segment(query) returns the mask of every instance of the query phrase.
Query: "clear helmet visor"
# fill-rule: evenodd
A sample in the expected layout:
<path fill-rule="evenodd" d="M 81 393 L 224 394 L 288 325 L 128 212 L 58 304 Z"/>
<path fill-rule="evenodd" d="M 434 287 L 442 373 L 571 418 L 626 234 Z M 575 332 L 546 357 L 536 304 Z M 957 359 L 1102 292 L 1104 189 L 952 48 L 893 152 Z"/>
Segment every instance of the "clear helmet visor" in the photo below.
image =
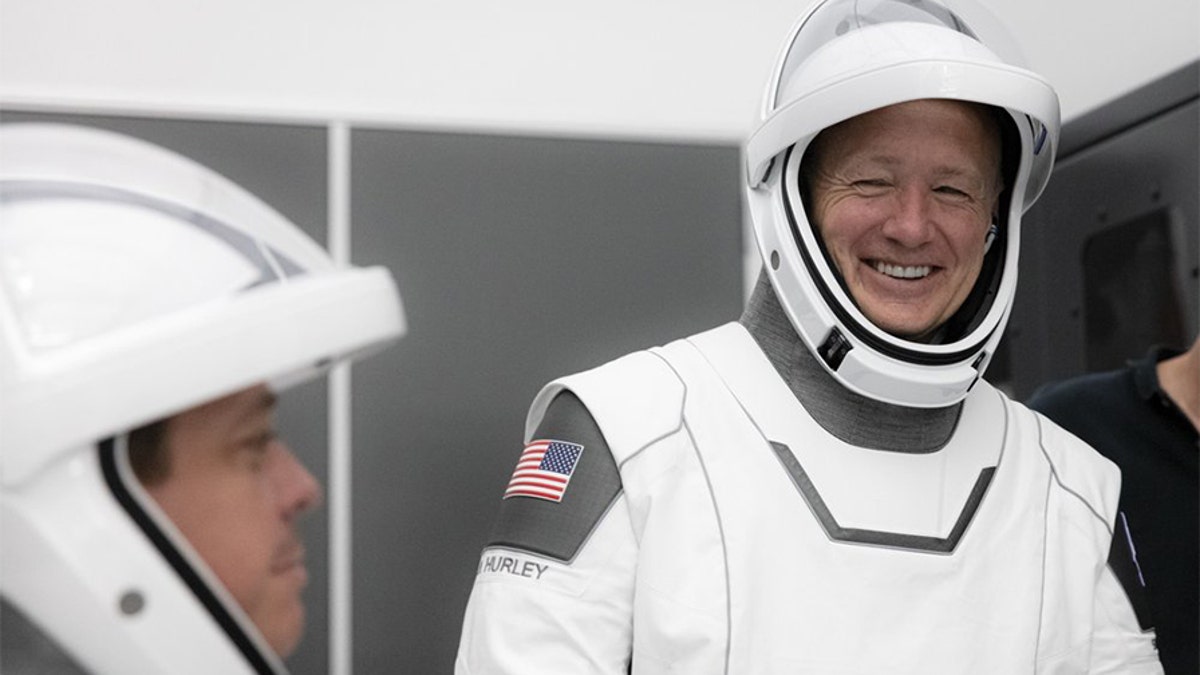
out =
<path fill-rule="evenodd" d="M 832 0 L 821 4 L 797 27 L 794 37 L 790 42 L 780 71 L 774 81 L 786 83 L 794 81 L 795 71 L 816 52 L 834 40 L 868 27 L 894 23 L 920 23 L 951 29 L 973 39 L 979 39 L 960 17 L 944 5 L 924 0 Z M 771 109 L 777 108 L 789 98 L 785 89 L 777 87 L 768 103 Z M 834 78 L 838 73 L 830 73 Z M 852 68 L 848 63 L 847 71 Z"/>
<path fill-rule="evenodd" d="M 0 370 L 0 416 L 8 443 L 0 458 L 0 479 L 9 484 L 22 480 L 59 453 L 121 432 L 262 381 L 280 389 L 318 373 L 329 363 L 384 344 L 404 333 L 403 311 L 390 273 L 382 268 L 338 267 L 318 244 L 268 205 L 209 169 L 155 146 L 110 133 L 57 125 L 0 126 Z"/>
<path fill-rule="evenodd" d="M 299 265 L 267 243 L 201 213 L 114 190 L 67 185 L 7 184 L 0 189 L 0 284 L 23 344 L 33 352 L 53 351 L 199 305 L 216 302 L 253 287 L 277 283 L 305 273 Z"/>
<path fill-rule="evenodd" d="M 812 122 L 823 121 L 827 126 L 869 109 L 838 99 L 834 91 L 845 91 L 847 84 L 857 81 L 864 90 L 856 97 L 861 102 L 877 99 L 874 108 L 914 98 L 940 98 L 970 100 L 1008 109 L 1032 137 L 1031 154 L 1037 155 L 1028 193 L 1021 197 L 1026 208 L 1036 199 L 1049 173 L 1049 142 L 1057 135 L 1058 118 L 1057 99 L 1050 105 L 1041 89 L 1046 84 L 1027 69 L 1026 60 L 1009 31 L 981 4 L 967 0 L 936 2 L 932 0 L 827 0 L 816 4 L 796 23 L 776 63 L 763 100 L 761 114 L 764 122 L 747 146 L 748 174 L 752 187 L 760 183 L 771 160 L 789 146 L 820 131 Z M 928 67 L 919 83 L 898 69 Z"/>

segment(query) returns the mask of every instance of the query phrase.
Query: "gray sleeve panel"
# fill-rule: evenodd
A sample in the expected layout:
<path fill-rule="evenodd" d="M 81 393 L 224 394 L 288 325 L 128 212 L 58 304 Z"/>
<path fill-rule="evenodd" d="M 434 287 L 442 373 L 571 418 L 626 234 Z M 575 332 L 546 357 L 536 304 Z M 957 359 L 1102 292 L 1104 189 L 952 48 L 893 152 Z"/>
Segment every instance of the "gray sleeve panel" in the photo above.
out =
<path fill-rule="evenodd" d="M 558 440 L 581 444 L 584 448 L 561 502 L 518 496 L 503 500 L 487 546 L 501 546 L 530 552 L 564 562 L 570 562 L 621 492 L 622 487 L 617 467 L 602 433 L 584 403 L 571 392 L 563 390 L 551 401 L 533 438 Z"/>

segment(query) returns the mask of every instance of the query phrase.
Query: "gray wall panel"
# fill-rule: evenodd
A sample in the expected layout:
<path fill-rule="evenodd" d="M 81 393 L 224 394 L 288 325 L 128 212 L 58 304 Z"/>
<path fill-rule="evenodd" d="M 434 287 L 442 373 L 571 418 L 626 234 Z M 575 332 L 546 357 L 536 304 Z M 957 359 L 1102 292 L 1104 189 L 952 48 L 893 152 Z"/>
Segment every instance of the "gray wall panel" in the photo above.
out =
<path fill-rule="evenodd" d="M 358 130 L 352 136 L 352 232 L 355 263 L 388 265 L 401 285 L 411 334 L 398 345 L 353 368 L 355 669 L 361 673 L 449 673 L 478 556 L 520 446 L 526 408 L 541 385 L 554 377 L 594 366 L 632 350 L 661 343 L 737 318 L 741 304 L 742 239 L 737 148 Z M 326 136 L 324 128 L 16 112 L 3 114 L 3 121 L 53 120 L 112 129 L 168 147 L 215 169 L 265 200 L 323 244 L 326 238 Z M 310 633 L 289 663 L 295 675 L 327 672 L 327 520 L 323 509 L 304 523 L 312 582 L 307 592 Z M 322 483 L 327 477 L 327 393 L 323 379 L 292 391 L 281 400 L 279 429 Z"/>
<path fill-rule="evenodd" d="M 109 116 L 0 111 L 0 122 L 7 123 L 37 121 L 84 125 L 113 131 L 140 138 L 177 152 L 215 170 L 262 199 L 291 220 L 324 246 L 326 236 L 326 133 L 324 127 L 279 125 Z"/>
<path fill-rule="evenodd" d="M 1197 333 L 1200 304 L 1197 275 L 1200 261 L 1200 103 L 1193 92 L 1190 101 L 1155 111 L 1128 125 L 1120 124 L 1107 135 L 1096 134 L 1097 119 L 1081 120 L 1081 129 L 1093 134 L 1092 143 L 1074 147 L 1075 152 L 1061 159 L 1042 198 L 1027 215 L 1023 227 L 1021 278 L 1013 314 L 1005 340 L 1013 390 L 1022 399 L 1043 383 L 1087 372 L 1119 368 L 1126 359 L 1139 357 L 1155 343 L 1186 347 Z M 1090 288 L 1085 262 L 1095 246 L 1120 226 L 1133 231 L 1157 225 L 1160 216 L 1166 233 L 1164 265 L 1170 265 L 1175 282 L 1167 299 L 1161 286 L 1154 284 L 1155 266 L 1093 270 Z M 1095 302 L 1095 279 L 1111 274 L 1110 285 L 1127 288 L 1106 302 Z M 1149 259 L 1147 251 L 1130 249 L 1127 256 Z M 1069 137 L 1073 128 L 1068 124 L 1063 137 Z M 1089 287 L 1094 298 L 1089 308 Z"/>
<path fill-rule="evenodd" d="M 353 134 L 353 256 L 357 264 L 386 264 L 400 280 L 412 331 L 397 348 L 354 370 L 356 667 L 359 672 L 445 673 L 451 670 L 464 609 L 482 545 L 521 445 L 525 410 L 542 384 L 555 377 L 591 367 L 632 350 L 656 344 L 736 318 L 741 306 L 741 238 L 736 149 L 359 130 Z"/>

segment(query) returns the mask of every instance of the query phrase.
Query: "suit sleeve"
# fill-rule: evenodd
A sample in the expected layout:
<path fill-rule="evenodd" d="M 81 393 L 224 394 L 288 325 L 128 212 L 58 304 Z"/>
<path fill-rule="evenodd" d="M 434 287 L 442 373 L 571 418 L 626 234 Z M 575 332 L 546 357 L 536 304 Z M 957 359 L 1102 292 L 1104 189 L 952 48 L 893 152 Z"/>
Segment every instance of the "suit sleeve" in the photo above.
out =
<path fill-rule="evenodd" d="M 563 457 L 545 458 L 555 472 L 569 472 L 559 502 L 557 489 L 547 496 L 539 496 L 536 490 L 513 490 L 501 501 L 495 526 L 482 554 L 466 612 L 455 667 L 456 675 L 545 674 L 573 673 L 603 675 L 628 674 L 631 650 L 633 589 L 637 547 L 618 471 L 604 438 L 588 410 L 575 395 L 566 390 L 553 399 L 528 446 L 556 444 Z M 582 449 L 570 467 L 575 446 Z"/>
<path fill-rule="evenodd" d="M 1095 602 L 1090 671 L 1094 675 L 1104 674 L 1159 675 L 1163 673 L 1155 643 L 1155 632 L 1146 601 L 1144 583 L 1129 530 L 1123 514 L 1117 513 L 1108 562 L 1098 581 Z"/>

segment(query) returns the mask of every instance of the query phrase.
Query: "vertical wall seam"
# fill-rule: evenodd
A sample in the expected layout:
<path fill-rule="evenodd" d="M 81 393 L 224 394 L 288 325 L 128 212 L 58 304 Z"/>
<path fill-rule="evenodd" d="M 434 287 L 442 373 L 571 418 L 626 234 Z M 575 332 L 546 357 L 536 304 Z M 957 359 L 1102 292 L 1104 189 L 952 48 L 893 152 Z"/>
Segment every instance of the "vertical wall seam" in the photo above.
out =
<path fill-rule="evenodd" d="M 328 378 L 329 470 L 328 480 L 329 520 L 329 670 L 331 675 L 350 675 L 352 671 L 352 510 L 350 366 L 347 362 L 334 365 Z M 328 221 L 327 244 L 331 258 L 337 267 L 347 267 L 351 261 L 350 156 L 350 129 L 346 121 L 334 120 L 328 126 L 327 170 L 328 188 Z"/>

